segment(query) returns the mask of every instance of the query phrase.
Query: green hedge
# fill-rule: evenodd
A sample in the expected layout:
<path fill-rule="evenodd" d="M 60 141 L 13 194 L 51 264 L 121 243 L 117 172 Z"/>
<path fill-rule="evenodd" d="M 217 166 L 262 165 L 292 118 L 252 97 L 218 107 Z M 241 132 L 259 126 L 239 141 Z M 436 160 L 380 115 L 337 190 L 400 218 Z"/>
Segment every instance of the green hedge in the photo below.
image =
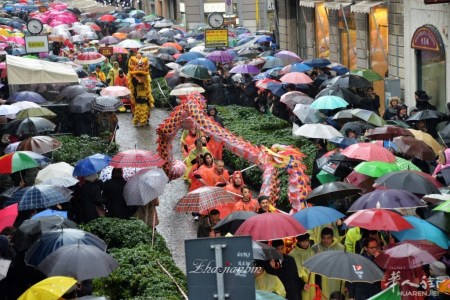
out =
<path fill-rule="evenodd" d="M 126 220 L 111 218 L 99 218 L 79 227 L 102 238 L 108 244 L 108 252 L 119 261 L 119 267 L 108 277 L 94 280 L 94 288 L 95 294 L 108 296 L 111 300 L 122 299 L 161 299 L 173 300 L 184 299 L 173 282 L 163 271 L 157 263 L 157 261 L 173 276 L 178 284 L 186 291 L 187 289 L 186 277 L 175 264 L 164 240 L 157 232 L 155 236 L 155 245 L 151 247 L 152 230 L 140 220 L 134 219 Z"/>
<path fill-rule="evenodd" d="M 169 102 L 173 107 L 173 97 L 169 95 L 169 94 L 171 90 L 167 85 L 164 78 L 155 78 L 157 79 L 152 79 L 151 85 L 152 89 L 152 95 L 154 99 L 154 103 L 155 107 L 160 108 L 170 108 Z M 162 88 L 160 90 L 159 86 Z M 161 93 L 161 90 L 162 90 L 163 93 Z"/>
<path fill-rule="evenodd" d="M 312 168 L 315 155 L 317 151 L 313 143 L 304 138 L 292 136 L 292 125 L 289 123 L 270 114 L 260 114 L 256 109 L 252 108 L 233 105 L 229 106 L 218 107 L 219 115 L 223 120 L 226 128 L 235 134 L 256 145 L 263 145 L 269 148 L 274 144 L 292 145 L 300 149 L 306 156 L 303 162 L 307 168 L 306 173 L 310 175 Z M 247 167 L 251 164 L 243 159 L 238 157 L 226 149 L 223 156 L 225 163 L 233 169 L 240 170 Z M 244 173 L 244 180 L 254 188 L 259 190 L 262 182 L 262 173 L 258 168 L 254 168 Z M 281 208 L 286 210 L 290 208 L 287 193 L 288 177 L 287 172 L 282 171 L 280 176 L 281 180 L 281 192 L 279 204 Z"/>
<path fill-rule="evenodd" d="M 61 162 L 65 162 L 74 165 L 77 161 L 86 157 L 97 153 L 106 154 L 112 156 L 117 153 L 119 148 L 117 144 L 113 143 L 111 144 L 107 141 L 98 137 L 91 137 L 84 135 L 79 137 L 69 135 L 65 136 L 59 136 L 55 138 L 62 142 L 62 147 L 54 151 L 53 150 L 52 159 L 54 163 Z"/>

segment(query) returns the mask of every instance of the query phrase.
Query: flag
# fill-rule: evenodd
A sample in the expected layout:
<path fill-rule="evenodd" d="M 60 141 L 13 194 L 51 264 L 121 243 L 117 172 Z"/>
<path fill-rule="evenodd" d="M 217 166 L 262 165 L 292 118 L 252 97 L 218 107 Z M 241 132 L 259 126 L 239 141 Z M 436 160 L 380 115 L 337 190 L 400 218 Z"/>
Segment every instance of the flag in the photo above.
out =
<path fill-rule="evenodd" d="M 395 284 L 393 285 L 381 292 L 368 299 L 369 300 L 401 300 L 401 296 L 399 286 L 398 284 Z"/>

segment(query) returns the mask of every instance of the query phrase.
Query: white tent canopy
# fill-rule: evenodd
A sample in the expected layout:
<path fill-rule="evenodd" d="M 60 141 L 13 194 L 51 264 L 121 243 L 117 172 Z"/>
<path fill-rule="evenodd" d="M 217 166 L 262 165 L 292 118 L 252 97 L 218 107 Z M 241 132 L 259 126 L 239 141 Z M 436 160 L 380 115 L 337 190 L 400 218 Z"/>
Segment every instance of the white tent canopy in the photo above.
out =
<path fill-rule="evenodd" d="M 65 83 L 78 83 L 78 76 L 74 69 L 69 65 L 41 60 L 13 56 L 7 55 L 6 59 L 8 83 L 11 85 L 36 84 Z"/>

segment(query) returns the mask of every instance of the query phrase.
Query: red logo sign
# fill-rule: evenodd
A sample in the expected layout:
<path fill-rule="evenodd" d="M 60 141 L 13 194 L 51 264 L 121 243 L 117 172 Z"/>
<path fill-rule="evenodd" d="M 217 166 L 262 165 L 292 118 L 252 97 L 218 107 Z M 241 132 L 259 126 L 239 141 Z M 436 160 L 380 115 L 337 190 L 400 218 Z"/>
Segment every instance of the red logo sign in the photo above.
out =
<path fill-rule="evenodd" d="M 415 49 L 422 50 L 437 52 L 441 51 L 442 40 L 438 31 L 434 26 L 429 25 L 425 25 L 417 29 L 414 34 L 411 43 L 411 47 Z"/>

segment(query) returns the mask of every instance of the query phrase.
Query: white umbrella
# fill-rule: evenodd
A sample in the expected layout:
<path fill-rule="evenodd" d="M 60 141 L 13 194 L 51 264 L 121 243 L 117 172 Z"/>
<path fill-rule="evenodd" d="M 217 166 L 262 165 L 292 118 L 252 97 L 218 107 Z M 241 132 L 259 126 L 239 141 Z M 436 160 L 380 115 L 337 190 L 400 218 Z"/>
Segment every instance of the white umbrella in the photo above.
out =
<path fill-rule="evenodd" d="M 171 27 L 175 24 L 169 20 L 164 19 L 160 21 L 158 21 L 152 26 L 155 28 L 160 28 Z"/>
<path fill-rule="evenodd" d="M 17 102 L 10 105 L 12 106 L 20 108 L 18 109 L 21 110 L 22 110 L 30 108 L 37 108 L 41 107 L 41 106 L 33 102 L 29 101 L 19 101 L 21 102 Z"/>
<path fill-rule="evenodd" d="M 14 115 L 20 111 L 20 110 L 21 109 L 16 106 L 9 105 L 3 104 L 4 105 L 0 105 L 0 115 Z"/>
<path fill-rule="evenodd" d="M 331 139 L 334 137 L 343 137 L 343 135 L 338 131 L 336 129 L 329 125 L 319 124 L 306 124 L 300 127 L 298 125 L 294 124 L 293 129 L 293 135 L 296 136 L 301 136 L 309 138 L 322 139 Z"/>
<path fill-rule="evenodd" d="M 138 173 L 129 179 L 124 188 L 123 195 L 128 206 L 129 205 L 145 205 L 158 197 L 163 194 L 165 185 L 168 183 L 168 178 L 165 173 L 162 169 L 157 168 L 157 169 L 146 170 L 142 170 Z"/>
<path fill-rule="evenodd" d="M 41 183 L 46 180 L 49 179 L 61 177 L 71 177 L 73 173 L 74 167 L 67 163 L 63 162 L 59 162 L 59 163 L 50 164 L 43 169 L 39 171 L 36 177 L 35 182 L 37 184 Z"/>
<path fill-rule="evenodd" d="M 124 40 L 118 44 L 117 43 L 117 47 L 128 48 L 139 48 L 143 47 L 143 44 L 141 42 L 134 40 L 130 39 L 126 39 Z"/>
<path fill-rule="evenodd" d="M 108 166 L 101 170 L 99 177 L 100 180 L 104 182 L 112 178 L 112 170 L 115 168 L 111 166 Z M 139 168 L 129 168 L 125 167 L 127 168 L 122 168 L 122 177 L 126 180 L 127 180 L 143 169 Z"/>
<path fill-rule="evenodd" d="M 189 94 L 193 92 L 197 92 L 202 93 L 206 91 L 200 86 L 196 84 L 190 83 L 184 83 L 186 84 L 181 84 L 175 87 L 170 93 L 171 96 L 176 96 L 185 95 Z"/>

